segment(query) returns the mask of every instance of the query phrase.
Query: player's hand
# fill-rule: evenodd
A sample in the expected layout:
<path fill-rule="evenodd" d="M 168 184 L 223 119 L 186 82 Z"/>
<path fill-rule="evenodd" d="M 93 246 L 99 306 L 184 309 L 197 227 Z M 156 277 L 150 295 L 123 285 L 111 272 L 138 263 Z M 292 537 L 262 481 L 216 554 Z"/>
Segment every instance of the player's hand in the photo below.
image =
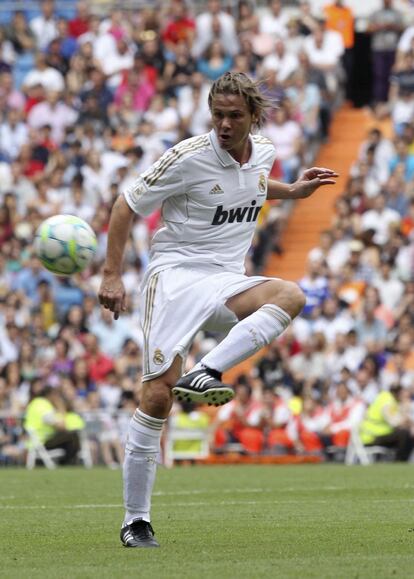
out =
<path fill-rule="evenodd" d="M 121 276 L 118 274 L 104 274 L 98 294 L 98 298 L 101 305 L 106 309 L 108 309 L 114 313 L 114 319 L 117 320 L 121 312 L 126 311 L 126 291 Z"/>
<path fill-rule="evenodd" d="M 305 198 L 311 196 L 319 187 L 327 185 L 332 185 L 336 183 L 336 178 L 340 175 L 331 169 L 320 167 L 311 167 L 313 168 L 306 169 L 295 183 L 295 190 L 297 188 L 298 198 Z"/>

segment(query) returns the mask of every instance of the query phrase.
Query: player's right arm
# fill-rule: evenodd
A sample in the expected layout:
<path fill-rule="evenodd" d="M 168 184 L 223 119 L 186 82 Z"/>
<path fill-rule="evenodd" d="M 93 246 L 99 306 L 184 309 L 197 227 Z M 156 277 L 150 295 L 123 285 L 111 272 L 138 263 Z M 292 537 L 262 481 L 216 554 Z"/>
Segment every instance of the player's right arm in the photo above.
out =
<path fill-rule="evenodd" d="M 127 203 L 124 196 L 120 195 L 117 199 L 112 209 L 109 227 L 107 249 L 105 262 L 103 268 L 103 275 L 101 284 L 98 295 L 99 301 L 104 308 L 108 309 L 114 313 L 114 319 L 118 319 L 121 312 L 126 310 L 126 294 L 122 278 L 122 265 L 125 248 L 129 235 L 134 215 L 134 213 Z"/>

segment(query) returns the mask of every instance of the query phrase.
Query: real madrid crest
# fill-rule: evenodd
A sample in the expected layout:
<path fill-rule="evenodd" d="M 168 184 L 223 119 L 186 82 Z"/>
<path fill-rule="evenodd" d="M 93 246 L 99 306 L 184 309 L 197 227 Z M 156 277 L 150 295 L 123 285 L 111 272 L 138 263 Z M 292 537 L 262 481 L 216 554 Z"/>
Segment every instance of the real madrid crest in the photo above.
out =
<path fill-rule="evenodd" d="M 164 363 L 165 359 L 165 357 L 161 350 L 157 348 L 158 349 L 155 349 L 153 357 L 153 362 L 157 365 L 161 365 Z"/>
<path fill-rule="evenodd" d="M 262 172 L 259 177 L 258 187 L 260 192 L 263 193 L 265 193 L 266 192 L 267 184 L 265 175 Z"/>

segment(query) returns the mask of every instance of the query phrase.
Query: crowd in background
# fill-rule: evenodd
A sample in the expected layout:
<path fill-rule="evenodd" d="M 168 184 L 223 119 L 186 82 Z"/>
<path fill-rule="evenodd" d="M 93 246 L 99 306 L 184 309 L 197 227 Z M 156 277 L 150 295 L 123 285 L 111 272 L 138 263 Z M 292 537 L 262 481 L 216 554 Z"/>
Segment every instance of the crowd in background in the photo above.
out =
<path fill-rule="evenodd" d="M 159 210 L 147 218 L 136 217 L 126 251 L 123 280 L 127 291 L 128 310 L 117 322 L 96 303 L 111 207 L 117 196 L 170 147 L 182 139 L 211 130 L 207 96 L 211 82 L 227 70 L 242 71 L 262 82 L 263 91 L 276 102 L 262 131 L 275 145 L 278 155 L 271 175 L 283 181 L 293 181 L 302 167 L 310 165 L 321 142 L 328 140 L 331 118 L 342 99 L 349 98 L 353 67 L 354 19 L 351 11 L 336 1 L 315 15 L 309 1 L 287 7 L 275 0 L 257 11 L 249 1 L 240 0 L 235 11 L 228 11 L 224 2 L 207 0 L 196 14 L 184 0 L 128 11 L 116 8 L 104 15 L 91 11 L 88 2 L 79 2 L 71 17 L 61 17 L 52 0 L 44 0 L 32 18 L 17 10 L 0 32 L 0 413 L 0 460 L 24 455 L 20 415 L 47 389 L 49 433 L 89 428 L 96 443 L 96 459 L 113 466 L 122 462 L 121 444 L 128 418 L 139 402 L 142 336 L 140 328 L 139 285 L 148 262 L 150 239 L 162 220 Z M 245 452 L 323 453 L 329 445 L 346 446 L 350 431 L 384 390 L 388 407 L 392 407 L 391 427 L 406 434 L 398 439 L 397 458 L 407 460 L 413 435 L 414 355 L 414 29 L 387 0 L 371 18 L 373 78 L 372 127 L 337 202 L 332 228 L 321 233 L 320 245 L 310 251 L 306 275 L 299 282 L 308 299 L 304 312 L 267 352 L 251 374 L 238 378 L 236 399 L 207 420 L 201 410 L 175 407 L 173 421 L 199 421 L 213 429 L 212 446 L 218 451 L 235 442 Z M 58 213 L 75 214 L 89 222 L 99 238 L 96 258 L 89 270 L 69 278 L 57 278 L 42 268 L 32 249 L 33 234 L 43 219 Z M 246 265 L 247 273 L 261 273 L 271 252 L 283 252 L 283 232 L 292 206 L 287 202 L 265 206 Z M 188 367 L 214 345 L 220 336 L 200 333 L 190 353 Z M 71 427 L 73 415 L 83 417 Z"/>

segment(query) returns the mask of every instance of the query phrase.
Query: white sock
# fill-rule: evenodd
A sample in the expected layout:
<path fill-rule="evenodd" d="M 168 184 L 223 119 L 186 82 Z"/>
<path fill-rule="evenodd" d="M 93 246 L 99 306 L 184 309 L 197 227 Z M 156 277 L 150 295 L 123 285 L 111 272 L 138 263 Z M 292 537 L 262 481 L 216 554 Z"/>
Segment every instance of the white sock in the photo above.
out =
<path fill-rule="evenodd" d="M 224 340 L 219 344 L 200 361 L 200 367 L 204 366 L 218 371 L 223 372 L 234 366 L 249 357 L 263 347 L 268 344 L 283 332 L 291 322 L 291 318 L 288 313 L 276 305 L 270 304 L 266 304 L 249 316 L 242 320 L 234 326 Z"/>
<path fill-rule="evenodd" d="M 128 524 L 138 517 L 150 523 L 151 496 L 156 474 L 157 459 L 160 449 L 160 442 L 163 426 L 166 420 L 151 417 L 137 409 L 130 423 L 126 447 L 123 471 L 124 489 L 124 503 L 126 511 L 124 520 L 124 524 Z"/>

